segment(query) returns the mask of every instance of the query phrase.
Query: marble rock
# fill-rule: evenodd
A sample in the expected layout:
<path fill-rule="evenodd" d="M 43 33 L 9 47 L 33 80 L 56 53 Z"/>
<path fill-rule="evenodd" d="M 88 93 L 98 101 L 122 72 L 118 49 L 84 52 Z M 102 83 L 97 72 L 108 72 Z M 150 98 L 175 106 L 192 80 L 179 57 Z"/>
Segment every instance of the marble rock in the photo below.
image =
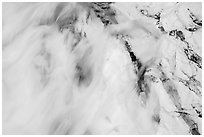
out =
<path fill-rule="evenodd" d="M 106 134 L 168 134 L 197 135 L 202 134 L 202 9 L 202 3 L 156 3 L 152 2 L 148 3 L 87 2 L 81 3 L 24 3 L 2 3 L 2 104 L 2 128 L 3 134 L 58 134 Z"/>

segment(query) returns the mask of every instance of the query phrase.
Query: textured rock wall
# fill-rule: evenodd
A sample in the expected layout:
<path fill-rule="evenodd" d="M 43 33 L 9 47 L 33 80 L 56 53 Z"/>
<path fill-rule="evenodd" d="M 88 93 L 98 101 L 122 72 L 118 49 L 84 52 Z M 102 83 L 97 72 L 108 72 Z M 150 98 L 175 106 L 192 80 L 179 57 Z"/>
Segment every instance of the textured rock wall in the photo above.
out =
<path fill-rule="evenodd" d="M 202 134 L 202 39 L 202 3 L 136 3 L 94 2 L 92 3 L 3 3 L 2 18 L 2 98 L 2 110 L 3 134 L 190 134 L 194 135 Z"/>

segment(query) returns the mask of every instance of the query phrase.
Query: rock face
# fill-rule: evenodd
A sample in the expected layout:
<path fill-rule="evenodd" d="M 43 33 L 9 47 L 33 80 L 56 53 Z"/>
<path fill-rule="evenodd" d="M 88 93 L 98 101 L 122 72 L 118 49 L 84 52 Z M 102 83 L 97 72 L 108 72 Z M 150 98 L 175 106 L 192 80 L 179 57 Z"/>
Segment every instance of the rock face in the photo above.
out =
<path fill-rule="evenodd" d="M 3 134 L 183 134 L 202 135 L 202 12 L 202 3 L 126 3 L 104 2 L 95 2 L 93 3 L 3 3 L 2 40 L 2 117 L 2 128 Z"/>

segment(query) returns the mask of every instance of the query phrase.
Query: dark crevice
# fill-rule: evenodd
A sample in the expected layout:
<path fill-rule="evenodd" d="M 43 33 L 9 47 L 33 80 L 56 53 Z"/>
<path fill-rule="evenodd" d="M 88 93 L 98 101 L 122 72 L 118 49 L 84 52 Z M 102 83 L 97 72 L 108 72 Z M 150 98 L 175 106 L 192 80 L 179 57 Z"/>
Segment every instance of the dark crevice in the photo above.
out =
<path fill-rule="evenodd" d="M 161 67 L 159 67 L 159 68 L 161 72 L 161 74 L 160 79 L 163 84 L 164 87 L 166 91 L 167 92 L 174 103 L 174 104 L 177 108 L 178 110 L 182 109 L 182 107 L 180 102 L 180 98 L 177 90 L 174 84 L 171 80 L 171 79 L 167 77 L 165 73 L 162 71 Z"/>
<path fill-rule="evenodd" d="M 90 5 L 93 5 L 91 6 L 97 17 L 100 18 L 100 19 L 104 25 L 105 26 L 107 26 L 111 24 L 117 24 L 117 20 L 115 18 L 116 13 L 115 12 L 111 7 L 110 4 L 112 4 L 112 2 L 94 2 Z"/>
<path fill-rule="evenodd" d="M 180 38 L 181 41 L 185 41 L 185 37 L 182 31 L 176 31 L 176 38 Z"/>
<path fill-rule="evenodd" d="M 126 48 L 126 49 L 128 52 L 134 67 L 135 74 L 138 76 L 138 81 L 136 83 L 137 87 L 138 85 L 138 89 L 137 92 L 139 96 L 141 92 L 145 93 L 145 95 L 148 99 L 148 95 L 150 91 L 150 90 L 146 82 L 144 76 L 145 78 L 144 74 L 145 75 L 147 68 L 142 65 L 142 63 L 136 56 L 132 50 L 130 43 L 129 44 L 128 40 L 125 39 L 125 36 L 121 36 L 120 39 L 124 44 Z M 118 35 L 117 35 L 118 37 L 120 36 Z"/>
<path fill-rule="evenodd" d="M 188 46 L 187 48 L 184 48 L 184 52 L 189 60 L 193 62 L 201 69 L 202 69 L 202 58 L 196 53 Z"/>
<path fill-rule="evenodd" d="M 148 87 L 145 81 L 144 76 L 144 75 L 146 71 L 146 69 L 142 70 L 138 75 L 138 89 L 139 89 L 138 93 L 140 94 L 142 92 L 146 93 L 147 91 L 146 90 Z"/>
<path fill-rule="evenodd" d="M 170 36 L 175 36 L 177 30 L 171 30 L 169 33 Z"/>
<path fill-rule="evenodd" d="M 189 44 L 185 39 L 185 37 L 182 31 L 175 29 L 177 30 L 172 30 L 169 32 L 169 36 L 173 36 L 177 39 L 179 39 L 184 42 L 187 46 L 184 48 L 184 52 L 188 59 L 189 60 L 193 62 L 201 69 L 202 69 L 202 59 L 197 53 L 193 51 L 189 45 Z"/>
<path fill-rule="evenodd" d="M 145 9 L 141 9 L 140 11 L 142 15 L 146 16 L 147 17 L 153 18 L 159 21 L 160 21 L 160 17 L 161 13 L 160 12 L 156 14 L 152 15 L 147 12 L 149 11 Z"/>
<path fill-rule="evenodd" d="M 201 92 L 198 88 L 197 90 L 197 86 L 196 88 L 194 84 L 193 86 L 189 81 L 180 79 L 179 82 L 183 83 L 187 88 L 188 86 L 188 89 L 196 94 L 196 95 L 201 96 Z"/>
<path fill-rule="evenodd" d="M 199 130 L 198 132 L 198 128 L 192 128 L 190 132 L 191 132 L 192 135 L 200 135 Z"/>
<path fill-rule="evenodd" d="M 165 89 L 169 95 L 171 99 L 174 103 L 174 104 L 178 110 L 174 112 L 179 113 L 182 118 L 186 123 L 189 127 L 190 128 L 189 132 L 193 135 L 200 135 L 197 125 L 194 121 L 190 116 L 192 116 L 189 113 L 185 112 L 183 106 L 182 108 L 180 101 L 181 103 L 180 98 L 178 92 L 175 86 L 172 81 L 168 78 L 164 72 L 162 72 L 161 63 L 159 65 L 159 69 L 161 72 L 161 78 L 160 78 L 163 84 Z"/>
<path fill-rule="evenodd" d="M 186 30 L 190 32 L 194 32 L 200 29 L 200 27 L 195 26 L 193 27 L 185 27 Z"/>
<path fill-rule="evenodd" d="M 189 113 L 182 111 L 175 111 L 175 112 L 180 114 L 180 116 L 185 115 L 191 115 Z"/>
<path fill-rule="evenodd" d="M 194 23 L 199 26 L 202 26 L 202 20 L 199 20 L 190 10 L 190 9 L 187 10 L 191 13 L 189 15 L 193 22 Z"/>
<path fill-rule="evenodd" d="M 159 12 L 156 14 L 152 15 L 148 13 L 148 10 L 141 9 L 140 11 L 142 15 L 146 16 L 147 17 L 152 18 L 156 20 L 157 20 L 156 23 L 157 26 L 159 30 L 163 33 L 167 33 L 161 23 L 160 20 L 161 16 L 160 18 L 161 14 L 161 12 Z"/>
<path fill-rule="evenodd" d="M 184 71 L 183 74 L 185 74 L 188 78 L 188 80 L 185 80 L 181 78 L 179 78 L 179 82 L 183 83 L 186 87 L 188 87 L 190 91 L 193 91 L 196 95 L 201 96 L 202 96 L 202 94 L 200 90 L 199 91 L 198 87 L 201 87 L 201 83 L 197 80 L 195 79 L 195 75 L 191 76 L 187 75 Z"/>
<path fill-rule="evenodd" d="M 169 32 L 169 36 L 175 36 L 176 39 L 180 39 L 181 41 L 185 41 L 185 37 L 182 31 L 175 29 L 176 30 L 172 30 Z"/>
<path fill-rule="evenodd" d="M 142 66 L 142 62 L 138 59 L 132 50 L 131 46 L 127 40 L 126 41 L 125 36 L 121 36 L 121 39 L 125 46 L 130 56 L 132 62 L 136 70 L 135 69 L 136 74 L 137 74 L 139 70 L 140 70 Z M 119 37 L 119 35 L 116 36 Z"/>
<path fill-rule="evenodd" d="M 194 110 L 198 115 L 199 118 L 202 118 L 202 106 L 198 104 L 191 104 L 191 105 Z"/>
<path fill-rule="evenodd" d="M 180 114 L 180 115 L 186 123 L 190 128 L 189 132 L 193 135 L 200 135 L 197 124 L 193 121 L 195 120 L 191 120 L 193 119 L 191 118 L 189 113 L 182 111 L 184 110 L 178 110 L 180 111 L 175 111 L 175 112 Z"/>
<path fill-rule="evenodd" d="M 189 10 L 191 9 L 188 9 L 189 13 L 189 17 L 190 17 L 193 23 L 189 24 L 191 25 L 187 27 L 185 27 L 186 30 L 190 32 L 194 32 L 202 28 L 202 20 L 200 20 Z"/>
<path fill-rule="evenodd" d="M 153 121 L 154 121 L 159 124 L 161 120 L 159 115 L 157 114 L 156 114 L 152 116 Z"/>
<path fill-rule="evenodd" d="M 135 66 L 136 65 L 138 70 L 140 70 L 141 67 L 142 65 L 142 63 L 139 60 L 138 58 L 136 58 L 136 56 L 134 55 L 134 52 L 131 51 L 130 47 L 128 48 L 128 46 L 127 47 L 131 60 Z M 125 45 L 127 45 L 126 43 Z M 130 49 L 130 50 L 129 50 Z"/>

